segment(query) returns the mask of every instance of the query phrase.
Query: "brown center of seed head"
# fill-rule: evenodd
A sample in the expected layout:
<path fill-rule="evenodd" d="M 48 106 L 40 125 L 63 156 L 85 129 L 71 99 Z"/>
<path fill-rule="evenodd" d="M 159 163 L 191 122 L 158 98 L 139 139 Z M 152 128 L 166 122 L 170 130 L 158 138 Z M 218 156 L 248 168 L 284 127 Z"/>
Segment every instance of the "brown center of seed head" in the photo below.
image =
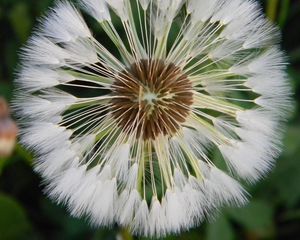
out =
<path fill-rule="evenodd" d="M 185 74 L 181 70 L 181 69 L 173 64 L 167 64 L 161 60 L 141 60 L 140 62 L 132 64 L 130 68 L 122 72 L 116 77 L 112 87 L 112 93 L 114 97 L 111 103 L 112 107 L 111 111 L 114 118 L 122 129 L 126 132 L 132 134 L 136 134 L 137 138 L 141 137 L 145 140 L 154 139 L 161 134 L 171 136 L 175 134 L 180 128 L 181 124 L 184 123 L 190 112 L 190 107 L 193 102 L 192 84 Z"/>

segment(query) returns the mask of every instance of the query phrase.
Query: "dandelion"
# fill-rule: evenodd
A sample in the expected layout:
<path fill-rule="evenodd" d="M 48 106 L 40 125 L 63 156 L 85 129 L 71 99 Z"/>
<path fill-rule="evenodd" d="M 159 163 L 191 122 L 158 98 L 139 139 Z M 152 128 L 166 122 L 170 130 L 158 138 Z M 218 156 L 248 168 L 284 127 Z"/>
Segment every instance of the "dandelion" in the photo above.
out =
<path fill-rule="evenodd" d="M 14 149 L 16 143 L 16 139 L 18 131 L 18 129 L 15 123 L 10 117 L 10 111 L 9 107 L 4 99 L 0 97 L 0 158 L 7 157 L 9 157 L 12 153 Z"/>
<path fill-rule="evenodd" d="M 22 62 L 17 79 L 18 89 L 15 107 L 22 120 L 21 142 L 36 153 L 35 170 L 42 175 L 47 185 L 46 191 L 51 198 L 66 205 L 73 216 L 88 218 L 94 226 L 110 226 L 116 223 L 131 230 L 134 234 L 153 237 L 161 237 L 171 233 L 179 233 L 197 225 L 224 206 L 241 206 L 247 202 L 248 195 L 237 180 L 253 183 L 264 177 L 271 169 L 281 149 L 282 126 L 291 108 L 290 87 L 285 72 L 286 60 L 278 45 L 279 37 L 278 30 L 263 16 L 257 2 L 250 0 L 81 0 L 80 6 L 84 15 L 72 4 L 67 1 L 59 1 L 43 19 L 21 54 Z M 91 31 L 92 26 L 102 30 L 102 38 L 97 38 Z"/>

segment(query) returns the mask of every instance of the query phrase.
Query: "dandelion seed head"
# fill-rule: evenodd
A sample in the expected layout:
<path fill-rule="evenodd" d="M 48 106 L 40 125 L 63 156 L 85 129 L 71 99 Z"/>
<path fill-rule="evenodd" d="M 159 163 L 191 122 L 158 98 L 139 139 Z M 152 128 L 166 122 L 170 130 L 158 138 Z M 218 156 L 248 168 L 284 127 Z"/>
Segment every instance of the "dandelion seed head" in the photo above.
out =
<path fill-rule="evenodd" d="M 292 109 L 291 89 L 286 73 L 286 58 L 278 46 L 280 35 L 277 28 L 264 17 L 256 0 L 178 0 L 174 1 L 158 0 L 82 0 L 78 6 L 64 0 L 58 2 L 40 21 L 40 25 L 21 52 L 21 67 L 17 75 L 16 83 L 18 88 L 13 106 L 21 121 L 21 143 L 34 152 L 36 156 L 34 169 L 44 178 L 45 191 L 51 199 L 66 205 L 72 216 L 88 218 L 92 225 L 99 227 L 112 225 L 116 223 L 131 230 L 136 236 L 163 237 L 172 233 L 177 234 L 196 226 L 225 206 L 242 206 L 247 203 L 248 194 L 237 180 L 243 179 L 250 183 L 254 183 L 267 175 L 281 151 L 281 143 L 284 123 Z M 97 38 L 94 32 L 101 29 L 104 38 Z M 91 16 L 97 24 L 88 24 L 87 15 Z M 114 48 L 108 48 L 103 39 L 108 39 Z M 220 160 L 224 161 L 225 169 L 218 166 Z M 220 156 L 219 161 L 213 156 Z M 85 12 L 82 16 L 80 8 Z"/>

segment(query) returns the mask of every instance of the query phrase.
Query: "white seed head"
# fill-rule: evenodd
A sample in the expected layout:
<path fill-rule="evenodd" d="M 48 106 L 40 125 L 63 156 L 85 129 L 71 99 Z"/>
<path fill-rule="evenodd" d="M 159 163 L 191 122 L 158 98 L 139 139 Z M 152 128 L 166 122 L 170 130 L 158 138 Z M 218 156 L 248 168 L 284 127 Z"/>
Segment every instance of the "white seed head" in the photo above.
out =
<path fill-rule="evenodd" d="M 253 0 L 138 0 L 80 0 L 80 7 L 98 23 L 94 25 L 88 25 L 76 6 L 65 0 L 58 2 L 40 22 L 39 26 L 21 53 L 21 68 L 17 74 L 17 88 L 14 108 L 21 121 L 21 143 L 34 152 L 36 156 L 34 169 L 43 177 L 47 194 L 57 202 L 65 204 L 72 216 L 88 218 L 95 227 L 119 225 L 130 229 L 136 236 L 163 237 L 173 233 L 177 234 L 196 226 L 225 206 L 243 206 L 247 201 L 248 195 L 236 178 L 252 183 L 266 176 L 280 153 L 284 122 L 291 110 L 291 89 L 286 72 L 286 58 L 278 46 L 279 32 L 262 14 L 259 5 Z M 221 154 L 227 169 L 218 169 L 213 156 Z M 104 38 L 99 39 L 91 33 L 93 27 L 100 28 Z M 114 48 L 108 48 L 103 39 L 109 39 Z"/>

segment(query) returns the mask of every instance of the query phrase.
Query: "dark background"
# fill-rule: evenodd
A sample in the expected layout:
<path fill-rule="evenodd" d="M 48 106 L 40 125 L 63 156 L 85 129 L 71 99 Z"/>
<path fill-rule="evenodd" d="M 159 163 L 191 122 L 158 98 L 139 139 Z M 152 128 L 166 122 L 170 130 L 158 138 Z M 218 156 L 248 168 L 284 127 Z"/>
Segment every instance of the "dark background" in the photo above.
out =
<path fill-rule="evenodd" d="M 271 239 L 300 239 L 300 113 L 299 109 L 300 97 L 300 1 L 292 0 L 266 0 L 261 2 L 268 17 L 279 25 L 283 33 L 282 47 L 289 57 L 290 64 L 288 71 L 293 87 L 297 106 L 294 114 L 289 122 L 286 136 L 284 142 L 284 151 L 274 171 L 264 180 L 255 186 L 246 186 L 252 196 L 250 204 L 241 209 L 225 209 L 210 223 L 205 223 L 198 228 L 178 236 L 174 236 L 166 239 L 193 240 L 203 239 L 208 240 L 225 240 L 244 239 L 248 240 Z M 83 220 L 77 220 L 69 217 L 64 208 L 52 203 L 44 196 L 40 185 L 41 179 L 31 170 L 32 156 L 18 145 L 10 158 L 0 158 L 0 240 L 37 239 L 59 239 L 66 240 L 71 239 L 110 240 L 126 240 L 135 239 L 125 231 L 116 227 L 112 229 L 93 229 Z M 0 0 L 0 95 L 10 101 L 12 97 L 13 87 L 14 70 L 18 63 L 18 50 L 26 41 L 39 17 L 53 2 L 52 0 Z"/>

